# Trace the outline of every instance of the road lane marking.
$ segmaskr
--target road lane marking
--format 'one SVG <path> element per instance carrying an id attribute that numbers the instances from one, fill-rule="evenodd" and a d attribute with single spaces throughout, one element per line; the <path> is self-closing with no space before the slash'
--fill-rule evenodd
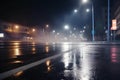
<path id="1" fill-rule="evenodd" d="M 20 71 L 24 71 L 31 68 L 41 64 L 47 61 L 47 60 L 54 59 L 60 56 L 65 53 L 75 50 L 76 49 L 72 49 L 64 52 L 62 52 L 59 54 L 52 56 L 49 57 L 35 62 L 22 66 L 8 71 L 1 73 L 0 74 L 0 80 L 1 80 L 10 76 Z"/>

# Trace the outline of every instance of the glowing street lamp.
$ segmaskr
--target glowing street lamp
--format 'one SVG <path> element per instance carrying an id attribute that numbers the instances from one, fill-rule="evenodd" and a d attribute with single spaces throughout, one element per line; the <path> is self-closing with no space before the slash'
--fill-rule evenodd
<path id="1" fill-rule="evenodd" d="M 87 3 L 89 1 L 87 0 L 82 0 L 83 3 Z"/>
<path id="2" fill-rule="evenodd" d="M 95 39 L 95 34 L 94 21 L 94 10 L 93 1 L 92 4 L 92 32 L 91 30 L 92 36 L 92 41 L 96 40 Z M 84 2 L 82 3 L 87 3 L 89 1 L 87 0 L 81 0 Z M 87 9 L 85 10 L 88 12 L 91 10 Z"/>
<path id="3" fill-rule="evenodd" d="M 51 32 L 55 33 L 57 31 L 54 30 Z"/>
<path id="4" fill-rule="evenodd" d="M 86 12 L 90 12 L 90 9 L 86 9 Z"/>
<path id="5" fill-rule="evenodd" d="M 32 32 L 35 32 L 37 30 L 33 29 L 32 28 Z"/>
<path id="6" fill-rule="evenodd" d="M 49 25 L 47 23 L 46 28 L 49 28 Z"/>
<path id="7" fill-rule="evenodd" d="M 16 24 L 15 29 L 18 29 L 20 27 L 17 25 Z"/>
<path id="8" fill-rule="evenodd" d="M 65 30 L 69 30 L 69 26 L 67 25 L 65 25 L 64 28 Z"/>
<path id="9" fill-rule="evenodd" d="M 77 13 L 79 11 L 76 9 L 75 8 L 74 13 Z"/>

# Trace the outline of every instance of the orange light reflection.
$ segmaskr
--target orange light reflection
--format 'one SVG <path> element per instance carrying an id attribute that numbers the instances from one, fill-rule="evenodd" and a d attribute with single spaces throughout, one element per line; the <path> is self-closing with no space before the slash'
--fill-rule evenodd
<path id="1" fill-rule="evenodd" d="M 23 73 L 23 71 L 20 71 L 15 74 L 13 75 L 16 77 L 18 77 L 22 75 Z"/>
<path id="2" fill-rule="evenodd" d="M 49 60 L 46 61 L 47 69 L 48 72 L 51 71 L 51 66 L 50 65 L 51 61 Z"/>
<path id="3" fill-rule="evenodd" d="M 46 46 L 45 49 L 45 50 L 48 54 L 49 50 L 49 46 Z"/>

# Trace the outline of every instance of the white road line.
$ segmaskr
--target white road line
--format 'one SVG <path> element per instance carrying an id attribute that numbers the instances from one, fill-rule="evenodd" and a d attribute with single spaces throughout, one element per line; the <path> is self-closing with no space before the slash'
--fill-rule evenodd
<path id="1" fill-rule="evenodd" d="M 47 60 L 54 59 L 62 55 L 63 54 L 71 51 L 74 50 L 73 48 L 72 50 L 64 51 L 66 52 L 61 52 L 61 53 L 47 58 L 34 62 L 20 67 L 7 71 L 0 74 L 0 80 L 1 80 L 10 76 L 20 71 L 24 71 L 31 68 L 41 64 L 47 61 Z"/>

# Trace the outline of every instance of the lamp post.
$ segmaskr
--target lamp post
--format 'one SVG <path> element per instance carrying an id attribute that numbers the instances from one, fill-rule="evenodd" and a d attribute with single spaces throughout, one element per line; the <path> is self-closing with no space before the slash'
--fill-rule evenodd
<path id="1" fill-rule="evenodd" d="M 107 41 L 109 41 L 110 37 L 110 0 L 108 0 L 108 23 L 107 36 Z"/>
<path id="2" fill-rule="evenodd" d="M 92 32 L 91 30 L 92 36 L 92 41 L 95 41 L 95 33 L 94 20 L 94 10 L 93 1 L 92 3 Z M 87 0 L 82 0 L 83 4 L 87 3 L 89 1 Z M 86 12 L 89 12 L 89 9 L 86 9 Z"/>

